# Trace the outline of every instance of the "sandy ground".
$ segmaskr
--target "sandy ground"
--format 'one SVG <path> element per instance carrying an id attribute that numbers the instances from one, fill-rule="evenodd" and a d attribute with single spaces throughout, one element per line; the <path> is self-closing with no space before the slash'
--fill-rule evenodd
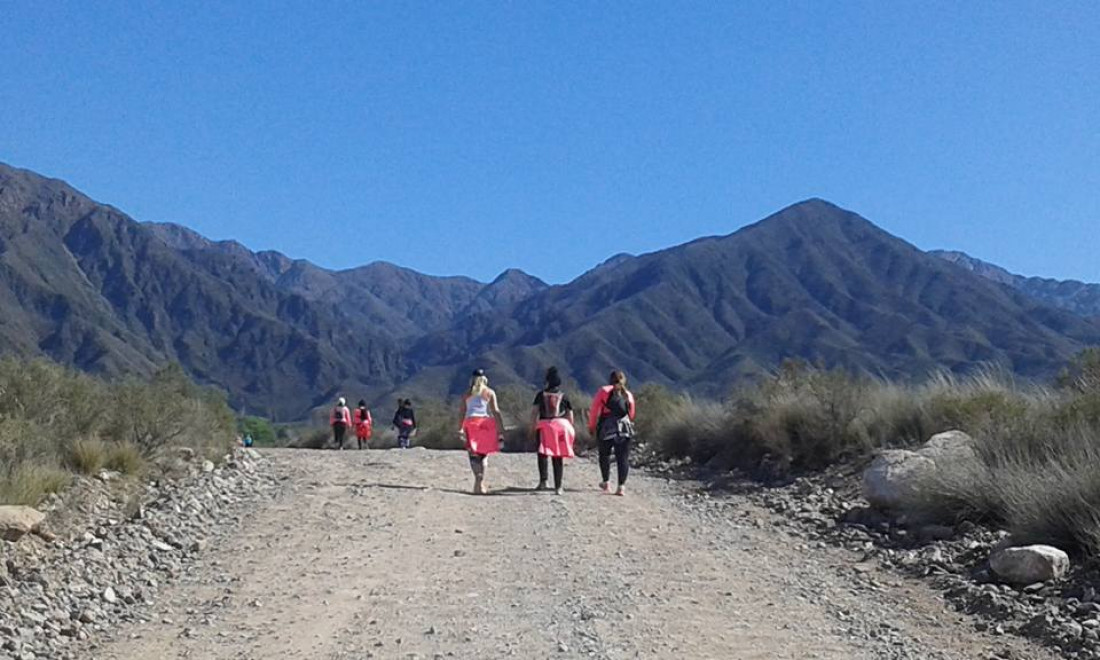
<path id="1" fill-rule="evenodd" d="M 530 490 L 536 480 L 534 455 L 494 456 L 489 465 L 490 496 L 468 495 L 472 481 L 464 453 L 417 450 L 343 451 L 272 450 L 265 452 L 270 468 L 286 476 L 287 487 L 277 499 L 259 505 L 238 530 L 209 548 L 181 582 L 167 591 L 146 622 L 127 625 L 112 639 L 89 645 L 88 657 L 106 659 L 441 658 L 826 658 L 1053 658 L 1020 640 L 982 636 L 924 585 L 878 571 L 842 549 L 809 545 L 773 527 L 771 515 L 732 495 L 718 501 L 688 496 L 697 486 L 634 473 L 625 499 L 598 492 L 596 466 L 582 459 L 567 465 L 565 496 Z"/>

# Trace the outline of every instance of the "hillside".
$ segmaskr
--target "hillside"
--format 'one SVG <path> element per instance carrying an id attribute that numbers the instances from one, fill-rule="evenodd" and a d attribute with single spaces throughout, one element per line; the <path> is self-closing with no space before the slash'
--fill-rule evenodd
<path id="1" fill-rule="evenodd" d="M 1005 269 L 970 256 L 963 252 L 936 250 L 929 253 L 994 281 L 1009 285 L 1036 300 L 1068 310 L 1083 316 L 1100 318 L 1100 284 L 1086 283 L 1074 280 L 1060 280 L 1038 277 L 1027 277 L 1012 273 Z"/>
<path id="2" fill-rule="evenodd" d="M 405 374 L 398 344 L 369 327 L 350 329 L 330 305 L 317 304 L 296 293 L 278 288 L 259 272 L 246 249 L 182 250 L 117 210 L 94 202 L 62 182 L 0 165 L 0 308 L 4 309 L 0 330 L 7 352 L 27 356 L 42 355 L 96 374 L 146 373 L 168 361 L 178 361 L 197 379 L 226 389 L 237 406 L 283 418 L 300 416 L 341 389 L 389 387 Z"/>
<path id="3" fill-rule="evenodd" d="M 558 364 L 579 388 L 594 389 L 614 366 L 625 369 L 635 382 L 655 382 L 719 395 L 740 378 L 770 370 L 789 356 L 895 378 L 915 378 L 939 368 L 962 372 L 993 362 L 1028 377 L 1047 377 L 1085 346 L 1100 344 L 1100 325 L 910 246 L 857 215 L 820 200 L 806 200 L 727 236 L 705 238 L 643 256 L 618 254 L 568 284 L 552 286 L 512 268 L 487 285 L 465 277 L 432 277 L 382 261 L 338 272 L 274 252 L 253 252 L 235 241 L 212 241 L 178 225 L 138 223 L 115 208 L 95 202 L 62 182 L 0 164 L 0 335 L 5 353 L 43 356 L 98 374 L 146 373 L 168 361 L 179 361 L 194 378 L 226 389 L 235 408 L 285 419 L 301 418 L 339 393 L 388 403 L 392 394 L 443 395 L 459 392 L 472 365 L 490 369 L 494 383 L 537 384 L 546 365 Z"/>
<path id="4" fill-rule="evenodd" d="M 601 383 L 612 366 L 624 367 L 634 378 L 720 393 L 739 377 L 772 368 L 785 358 L 793 357 L 896 378 L 913 378 L 941 368 L 962 372 L 985 363 L 999 363 L 1024 376 L 1045 377 L 1081 348 L 1100 341 L 1099 326 L 1075 315 L 1043 305 L 1022 294 L 955 267 L 892 236 L 857 215 L 820 200 L 808 200 L 728 236 L 707 238 L 652 254 L 618 259 L 609 267 L 600 266 L 569 284 L 548 289 L 502 312 L 463 319 L 446 332 L 428 336 L 409 355 L 418 364 L 483 364 L 512 369 L 515 379 L 537 382 L 540 367 L 551 362 L 563 366 L 587 389 Z"/>

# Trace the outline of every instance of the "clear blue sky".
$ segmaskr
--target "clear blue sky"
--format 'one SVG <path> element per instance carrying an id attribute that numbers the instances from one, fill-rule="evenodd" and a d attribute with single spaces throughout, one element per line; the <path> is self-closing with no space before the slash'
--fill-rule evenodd
<path id="1" fill-rule="evenodd" d="M 1022 2 L 308 2 L 0 2 L 0 160 L 59 178 L 141 220 L 179 222 L 215 239 L 234 238 L 255 249 L 275 249 L 335 269 L 383 259 L 433 274 L 465 274 L 484 280 L 513 265 L 553 282 L 567 281 L 615 252 L 648 252 L 702 236 L 727 233 L 796 201 L 816 195 L 850 208 L 922 248 L 959 248 L 1019 272 L 1100 282 L 1100 10 L 1094 1 Z"/>

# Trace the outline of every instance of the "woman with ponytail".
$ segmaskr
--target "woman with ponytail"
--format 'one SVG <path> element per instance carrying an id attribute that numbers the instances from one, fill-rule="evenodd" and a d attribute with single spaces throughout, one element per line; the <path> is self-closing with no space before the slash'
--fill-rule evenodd
<path id="1" fill-rule="evenodd" d="M 504 424 L 498 405 L 495 392 L 488 387 L 488 378 L 483 370 L 477 368 L 472 375 L 469 390 L 463 398 L 461 409 L 460 433 L 465 436 L 465 447 L 468 453 L 470 465 L 475 479 L 473 489 L 474 494 L 486 494 L 487 490 L 484 478 L 488 455 L 499 452 L 502 444 Z"/>
<path id="2" fill-rule="evenodd" d="M 601 480 L 600 487 L 602 491 L 609 493 L 610 457 L 613 450 L 615 454 L 618 482 L 616 495 L 623 496 L 629 469 L 629 457 L 630 445 L 634 435 L 635 401 L 633 394 L 626 388 L 627 380 L 626 376 L 622 371 L 616 370 L 610 373 L 609 385 L 603 387 L 596 393 L 591 406 L 588 425 L 590 434 L 597 439 Z"/>
<path id="3" fill-rule="evenodd" d="M 563 484 L 564 459 L 574 457 L 574 444 L 575 438 L 573 405 L 561 390 L 562 380 L 556 367 L 550 367 L 546 373 L 544 389 L 538 392 L 533 402 L 531 423 L 539 438 L 538 457 L 538 466 L 540 475 L 539 490 L 546 490 L 548 478 L 548 461 L 552 461 L 553 465 L 555 493 L 559 495 L 564 493 Z"/>

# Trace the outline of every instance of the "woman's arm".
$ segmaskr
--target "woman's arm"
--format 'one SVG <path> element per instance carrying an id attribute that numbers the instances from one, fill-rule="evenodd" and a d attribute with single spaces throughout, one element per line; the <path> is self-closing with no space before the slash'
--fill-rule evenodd
<path id="1" fill-rule="evenodd" d="M 636 411 L 635 408 L 635 398 L 632 392 L 631 393 L 628 389 L 627 393 L 629 418 L 633 421 L 635 418 Z"/>
<path id="2" fill-rule="evenodd" d="M 466 406 L 468 395 L 463 396 L 460 402 L 460 410 L 458 418 L 459 420 L 458 426 L 459 432 L 463 432 L 463 425 L 465 418 Z"/>
<path id="3" fill-rule="evenodd" d="M 600 413 L 606 401 L 607 392 L 601 387 L 593 398 L 588 421 L 588 427 L 591 435 L 595 435 Z"/>
<path id="4" fill-rule="evenodd" d="M 499 440 L 504 438 L 504 422 L 503 417 L 498 405 L 497 396 L 494 390 L 490 390 L 489 405 L 490 411 L 496 422 Z"/>

